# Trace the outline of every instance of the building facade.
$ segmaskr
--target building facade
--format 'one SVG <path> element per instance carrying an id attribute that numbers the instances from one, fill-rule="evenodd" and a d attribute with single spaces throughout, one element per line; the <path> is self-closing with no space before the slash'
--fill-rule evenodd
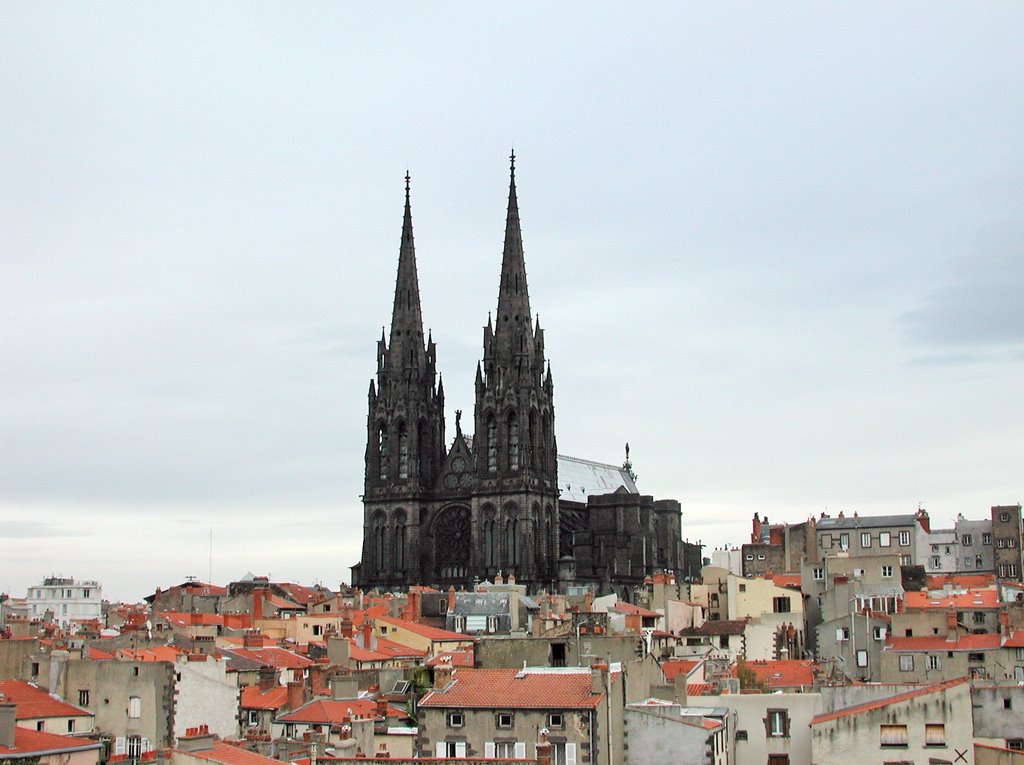
<path id="1" fill-rule="evenodd" d="M 77 581 L 72 578 L 54 576 L 45 578 L 42 584 L 30 586 L 27 591 L 26 601 L 31 611 L 31 618 L 43 618 L 50 612 L 53 621 L 65 629 L 73 622 L 89 620 L 100 620 L 102 616 L 102 588 L 97 581 Z"/>

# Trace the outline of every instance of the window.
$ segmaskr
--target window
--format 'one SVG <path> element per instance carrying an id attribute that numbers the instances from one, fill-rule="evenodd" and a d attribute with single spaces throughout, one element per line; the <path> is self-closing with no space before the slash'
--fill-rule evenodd
<path id="1" fill-rule="evenodd" d="M 971 534 L 964 534 L 961 538 L 961 543 L 965 546 L 971 546 L 973 543 L 973 539 Z"/>
<path id="2" fill-rule="evenodd" d="M 1016 539 L 1012 537 L 1008 538 L 1007 537 L 1006 543 L 1008 548 L 1015 548 L 1016 546 Z"/>
<path id="3" fill-rule="evenodd" d="M 285 729 L 284 733 L 286 738 L 294 738 L 295 734 L 295 725 L 292 723 L 288 723 L 285 725 Z"/>
<path id="4" fill-rule="evenodd" d="M 861 544 L 862 548 L 871 548 L 871 534 L 868 532 L 861 532 Z"/>
<path id="5" fill-rule="evenodd" d="M 832 537 L 828 533 L 821 536 L 820 543 L 821 548 L 831 548 L 833 545 Z"/>
<path id="6" fill-rule="evenodd" d="M 845 642 L 849 640 L 850 636 L 849 628 L 846 627 L 836 628 L 836 642 Z"/>
<path id="7" fill-rule="evenodd" d="M 904 654 L 899 656 L 899 668 L 901 672 L 912 672 L 914 669 L 914 657 L 910 654 Z"/>
<path id="8" fill-rule="evenodd" d="M 1006 547 L 1006 541 L 1004 538 L 1000 538 L 996 540 L 996 547 L 1001 549 Z"/>
<path id="9" fill-rule="evenodd" d="M 39 668 L 40 666 L 38 662 L 31 662 L 31 674 L 33 677 L 38 676 L 39 672 Z"/>
<path id="10" fill-rule="evenodd" d="M 140 671 L 138 666 L 133 666 L 132 669 L 132 673 L 131 671 L 132 676 L 138 677 L 139 675 L 139 671 Z"/>
<path id="11" fill-rule="evenodd" d="M 41 720 L 36 722 L 36 730 L 39 731 L 43 731 L 44 729 L 44 721 Z"/>
<path id="12" fill-rule="evenodd" d="M 945 737 L 944 724 L 925 724 L 925 747 L 946 747 Z"/>
<path id="13" fill-rule="evenodd" d="M 137 719 L 141 717 L 141 698 L 137 696 L 131 696 L 129 700 L 128 717 L 133 719 Z"/>
<path id="14" fill-rule="evenodd" d="M 738 587 L 739 592 L 746 592 L 746 584 L 739 584 Z"/>
<path id="15" fill-rule="evenodd" d="M 547 727 L 551 729 L 560 729 L 564 727 L 564 716 L 560 713 L 553 713 L 548 715 Z"/>
<path id="16" fill-rule="evenodd" d="M 551 750 L 552 758 L 552 765 L 576 765 L 576 745 L 573 743 L 554 743 Z"/>
<path id="17" fill-rule="evenodd" d="M 883 565 L 881 568 L 881 573 L 882 577 L 887 578 L 891 578 L 893 575 L 893 566 L 889 565 Z"/>
<path id="18" fill-rule="evenodd" d="M 979 652 L 972 652 L 968 654 L 968 662 L 984 662 L 984 654 Z"/>
<path id="19" fill-rule="evenodd" d="M 737 730 L 735 737 L 737 741 L 748 741 L 748 734 L 746 730 Z"/>
<path id="20" fill-rule="evenodd" d="M 1024 739 L 1018 738 L 1012 739 L 1006 739 L 1006 747 L 1007 749 L 1019 751 L 1024 750 Z"/>
<path id="21" fill-rule="evenodd" d="M 937 655 L 929 655 L 927 658 L 927 668 L 930 670 L 941 670 L 941 657 Z"/>
<path id="22" fill-rule="evenodd" d="M 790 598 L 784 596 L 782 597 L 777 597 L 773 598 L 773 613 L 791 613 L 791 605 Z"/>
<path id="23" fill-rule="evenodd" d="M 312 634 L 315 636 L 323 636 L 323 625 L 315 624 L 312 629 Z"/>
<path id="24" fill-rule="evenodd" d="M 863 578 L 865 574 L 865 569 L 861 568 L 853 568 L 853 576 L 856 578 Z"/>
<path id="25" fill-rule="evenodd" d="M 941 567 L 941 561 L 939 557 L 933 557 L 932 560 L 932 567 L 937 568 Z"/>
<path id="26" fill-rule="evenodd" d="M 891 547 L 891 533 L 887 531 L 879 532 L 879 547 Z"/>
<path id="27" fill-rule="evenodd" d="M 912 560 L 910 555 L 900 555 L 900 565 L 905 566 L 912 565 Z"/>
<path id="28" fill-rule="evenodd" d="M 843 550 L 849 550 L 849 533 L 841 533 L 840 536 L 840 548 Z"/>
<path id="29" fill-rule="evenodd" d="M 856 663 L 857 667 L 863 668 L 868 666 L 868 655 L 867 651 L 862 649 L 858 649 L 856 653 Z"/>
<path id="30" fill-rule="evenodd" d="M 505 742 L 496 742 L 493 744 L 494 748 L 493 758 L 510 759 L 515 757 L 515 742 L 503 741 Z M 487 750 L 488 748 L 485 743 L 485 758 L 488 754 Z"/>
<path id="31" fill-rule="evenodd" d="M 512 728 L 514 723 L 514 717 L 512 713 L 498 713 L 496 716 L 496 728 L 508 729 Z"/>
<path id="32" fill-rule="evenodd" d="M 783 709 L 769 709 L 765 719 L 766 731 L 767 736 L 775 738 L 789 736 L 789 721 L 787 711 Z"/>
<path id="33" fill-rule="evenodd" d="M 885 640 L 887 632 L 885 627 L 877 626 L 873 628 L 873 636 L 874 640 L 879 641 Z"/>
<path id="34" fill-rule="evenodd" d="M 1016 654 L 1016 659 L 1019 660 L 1024 660 L 1024 648 L 1017 647 L 1015 652 Z"/>
<path id="35" fill-rule="evenodd" d="M 88 707 L 90 700 L 90 693 L 88 689 L 83 689 L 78 691 L 78 705 L 82 707 Z"/>
<path id="36" fill-rule="evenodd" d="M 818 581 L 824 581 L 824 567 L 814 567 L 812 570 L 812 576 L 813 580 Z"/>
<path id="37" fill-rule="evenodd" d="M 973 624 L 984 624 L 986 619 L 985 618 L 985 612 L 977 611 L 973 613 Z"/>
<path id="38" fill-rule="evenodd" d="M 884 724 L 880 726 L 880 743 L 881 747 L 904 747 L 908 746 L 907 727 L 905 724 L 901 725 L 886 725 Z"/>
<path id="39" fill-rule="evenodd" d="M 747 554 L 746 553 L 745 560 L 749 561 L 753 561 L 755 559 L 754 558 L 753 554 Z"/>
<path id="40" fill-rule="evenodd" d="M 987 545 L 992 545 L 992 534 L 988 532 L 982 534 L 982 544 Z"/>
<path id="41" fill-rule="evenodd" d="M 1005 697 L 1003 700 L 1003 705 L 1004 709 L 1012 710 L 1012 697 Z"/>
<path id="42" fill-rule="evenodd" d="M 127 739 L 127 755 L 129 759 L 137 761 L 143 752 L 142 739 L 138 736 L 129 736 Z"/>
<path id="43" fill-rule="evenodd" d="M 1004 512 L 1000 513 L 1000 521 L 1003 522 L 1007 522 L 1010 520 L 1010 516 L 1008 512 Z"/>
<path id="44" fill-rule="evenodd" d="M 757 555 L 757 559 L 760 560 L 765 560 L 765 554 L 761 553 Z"/>
<path id="45" fill-rule="evenodd" d="M 899 531 L 899 546 L 910 546 L 910 531 Z"/>
<path id="46" fill-rule="evenodd" d="M 259 722 L 259 710 L 252 709 L 248 710 L 247 721 L 249 727 L 254 727 L 258 726 Z"/>
<path id="47" fill-rule="evenodd" d="M 451 728 L 456 728 L 463 727 L 464 723 L 464 715 L 461 713 L 453 713 L 448 714 L 447 726 Z"/>
<path id="48" fill-rule="evenodd" d="M 439 758 L 466 758 L 466 741 L 441 741 L 436 743 L 435 755 Z"/>

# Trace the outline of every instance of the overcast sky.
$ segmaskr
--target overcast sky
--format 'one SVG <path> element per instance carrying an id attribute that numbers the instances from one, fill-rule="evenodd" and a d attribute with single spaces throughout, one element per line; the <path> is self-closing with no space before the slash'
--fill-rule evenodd
<path id="1" fill-rule="evenodd" d="M 100 580 L 108 597 L 134 600 L 190 576 L 210 576 L 222 584 L 247 572 L 336 587 L 359 557 L 367 386 L 375 370 L 375 343 L 391 314 L 406 169 L 410 172 L 424 322 L 434 333 L 453 433 L 455 408 L 470 412 L 483 323 L 496 306 L 510 154 L 513 144 L 532 307 L 541 317 L 555 382 L 556 432 L 562 453 L 618 464 L 628 440 L 642 492 L 682 501 L 684 537 L 714 546 L 747 541 L 753 512 L 795 522 L 822 511 L 913 512 L 921 501 L 939 527 L 1023 499 L 1024 223 L 1024 5 L 1017 3 L 561 3 L 560 4 L 2 3 L 0 17 L 0 588 L 17 596 L 50 572 Z"/>

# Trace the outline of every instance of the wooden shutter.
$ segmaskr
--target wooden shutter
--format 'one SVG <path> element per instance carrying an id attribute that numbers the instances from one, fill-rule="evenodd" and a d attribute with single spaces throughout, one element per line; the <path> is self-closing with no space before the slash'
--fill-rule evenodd
<path id="1" fill-rule="evenodd" d="M 880 725 L 880 746 L 906 746 L 908 743 L 907 730 L 907 725 Z"/>
<path id="2" fill-rule="evenodd" d="M 125 737 L 117 737 L 115 740 L 114 755 L 124 755 L 126 750 L 126 741 Z"/>
<path id="3" fill-rule="evenodd" d="M 485 742 L 484 747 L 484 757 L 490 759 L 495 758 L 495 742 Z"/>
<path id="4" fill-rule="evenodd" d="M 925 724 L 925 742 L 926 746 L 946 746 L 944 724 Z"/>
<path id="5" fill-rule="evenodd" d="M 573 743 L 565 743 L 565 765 L 576 765 L 576 750 L 575 752 L 576 745 Z"/>
<path id="6" fill-rule="evenodd" d="M 151 751 L 151 746 L 150 741 L 146 738 L 141 738 L 141 753 L 146 753 Z"/>
<path id="7" fill-rule="evenodd" d="M 466 758 L 466 750 L 467 746 L 466 742 L 463 741 L 455 743 L 455 756 L 458 758 Z"/>
<path id="8" fill-rule="evenodd" d="M 437 742 L 435 746 L 435 756 L 438 758 L 446 758 L 446 751 L 447 753 L 446 742 Z"/>

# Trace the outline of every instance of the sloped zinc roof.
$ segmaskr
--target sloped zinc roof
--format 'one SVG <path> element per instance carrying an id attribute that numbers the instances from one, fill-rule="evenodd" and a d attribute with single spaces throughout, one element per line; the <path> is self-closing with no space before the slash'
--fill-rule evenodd
<path id="1" fill-rule="evenodd" d="M 557 456 L 558 481 L 561 500 L 586 504 L 588 496 L 612 493 L 621 487 L 631 494 L 640 494 L 637 486 L 627 470 L 622 467 L 561 455 Z"/>

